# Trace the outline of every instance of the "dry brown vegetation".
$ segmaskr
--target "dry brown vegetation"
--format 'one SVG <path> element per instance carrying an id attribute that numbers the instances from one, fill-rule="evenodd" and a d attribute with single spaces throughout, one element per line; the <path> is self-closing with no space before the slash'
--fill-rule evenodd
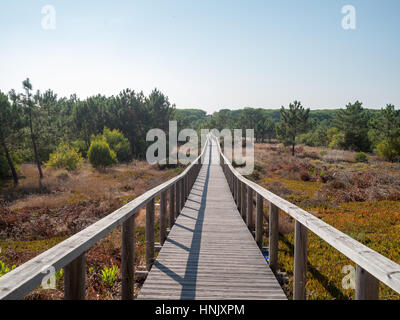
<path id="1" fill-rule="evenodd" d="M 255 172 L 249 177 L 264 187 L 322 219 L 329 224 L 394 261 L 400 264 L 400 201 L 400 165 L 383 161 L 375 156 L 369 155 L 368 163 L 355 163 L 353 152 L 298 146 L 295 158 L 281 145 L 256 144 L 255 155 L 256 159 Z M 354 299 L 354 290 L 342 288 L 341 282 L 344 275 L 340 269 L 346 265 L 355 265 L 343 255 L 310 232 L 308 250 L 307 299 Z M 281 212 L 279 218 L 280 227 L 279 258 L 280 270 L 286 273 L 291 281 L 283 287 L 289 298 L 293 291 L 294 221 L 288 215 Z M 400 295 L 382 284 L 380 284 L 380 299 L 400 299 Z"/>
<path id="2" fill-rule="evenodd" d="M 282 145 L 256 145 L 255 157 L 256 169 L 255 180 L 263 184 L 273 192 L 281 196 L 305 205 L 336 205 L 343 202 L 360 201 L 400 200 L 400 165 L 379 160 L 376 156 L 369 156 L 369 163 L 355 163 L 354 158 L 355 152 L 298 146 L 296 150 L 296 156 L 292 158 Z M 306 199 L 301 199 L 301 195 L 291 190 L 290 185 L 297 182 L 319 182 L 314 184 L 304 184 L 303 194 L 307 195 Z M 294 185 L 294 189 L 299 186 Z M 283 183 L 286 179 L 287 184 Z"/>
<path id="3" fill-rule="evenodd" d="M 45 177 L 39 187 L 36 167 L 32 164 L 22 164 L 20 173 L 22 177 L 20 184 L 16 189 L 4 184 L 0 192 L 0 261 L 5 262 L 8 266 L 21 264 L 83 229 L 152 188 L 180 173 L 182 168 L 160 170 L 157 166 L 153 166 L 143 161 L 134 161 L 128 164 L 123 164 L 100 171 L 94 169 L 87 164 L 75 172 L 69 172 L 62 170 L 43 169 Z M 87 254 L 87 299 L 111 299 L 118 298 L 120 294 L 120 273 L 114 286 L 108 286 L 101 281 L 101 269 L 115 265 L 120 269 L 121 241 L 121 229 L 116 229 L 112 233 L 89 250 Z M 136 245 L 137 249 L 136 264 L 139 269 L 144 264 L 143 260 L 144 250 L 143 246 L 144 236 L 145 212 L 142 208 L 136 215 Z M 27 299 L 58 299 L 63 297 L 62 288 L 63 284 L 60 280 L 56 282 L 58 290 L 45 290 L 37 289 L 27 296 Z M 158 209 L 156 205 L 156 223 L 158 218 Z"/>

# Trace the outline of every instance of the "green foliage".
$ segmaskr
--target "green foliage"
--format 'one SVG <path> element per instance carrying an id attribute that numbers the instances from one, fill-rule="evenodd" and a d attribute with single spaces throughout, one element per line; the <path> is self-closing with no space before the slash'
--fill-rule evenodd
<path id="1" fill-rule="evenodd" d="M 346 107 L 346 109 L 340 109 L 336 116 L 335 121 L 336 126 L 340 131 L 344 133 L 344 141 L 343 145 L 345 149 L 357 151 L 370 151 L 370 143 L 368 137 L 368 131 L 369 113 L 362 107 L 362 103 L 357 100 L 354 104 L 349 103 Z"/>
<path id="2" fill-rule="evenodd" d="M 11 271 L 12 270 L 16 268 L 16 267 L 14 264 L 11 268 L 11 270 L 10 269 L 4 262 L 0 261 L 0 277 L 6 274 Z"/>
<path id="3" fill-rule="evenodd" d="M 392 162 L 400 159 L 400 137 L 396 138 L 390 139 L 386 139 L 381 142 L 377 145 L 378 153 L 381 156 L 386 160 L 388 161 L 392 161 Z"/>
<path id="4" fill-rule="evenodd" d="M 94 140 L 91 144 L 88 153 L 88 158 L 90 163 L 95 167 L 105 167 L 113 165 L 117 163 L 117 158 L 115 152 L 111 150 L 107 142 L 100 140 Z"/>
<path id="5" fill-rule="evenodd" d="M 127 161 L 131 160 L 131 147 L 128 139 L 124 137 L 124 135 L 118 130 L 117 129 L 111 130 L 106 127 L 105 126 L 103 133 L 104 136 L 106 141 L 110 147 L 116 154 L 118 161 L 121 162 Z"/>
<path id="6" fill-rule="evenodd" d="M 45 164 L 51 168 L 59 169 L 74 170 L 80 166 L 82 159 L 81 155 L 78 150 L 73 147 L 67 143 L 65 141 L 59 145 L 54 153 L 50 154 L 50 160 Z"/>
<path id="7" fill-rule="evenodd" d="M 343 149 L 345 146 L 345 133 L 341 132 L 340 132 L 333 135 L 329 143 L 329 147 L 333 149 Z"/>
<path id="8" fill-rule="evenodd" d="M 83 140 L 74 140 L 76 141 L 72 141 L 71 145 L 85 158 L 87 157 L 87 154 L 88 148 L 85 141 Z"/>
<path id="9" fill-rule="evenodd" d="M 329 152 L 325 150 L 321 150 L 323 151 L 320 151 L 320 156 L 322 157 L 327 155 L 328 153 Z"/>
<path id="10" fill-rule="evenodd" d="M 303 134 L 299 135 L 297 141 L 300 143 L 310 146 L 327 146 L 328 144 L 327 127 L 323 124 L 319 124 L 315 129 Z"/>
<path id="11" fill-rule="evenodd" d="M 278 138 L 283 142 L 285 146 L 292 145 L 292 155 L 294 155 L 294 148 L 296 144 L 296 137 L 300 134 L 306 131 L 308 125 L 309 113 L 310 109 L 304 109 L 300 102 L 295 101 L 289 105 L 289 109 L 287 111 L 283 106 L 281 109 L 281 123 L 278 125 L 277 130 Z"/>
<path id="12" fill-rule="evenodd" d="M 112 287 L 117 279 L 118 267 L 115 265 L 111 266 L 113 267 L 108 268 L 106 267 L 102 270 L 101 271 L 101 276 L 103 283 L 111 287 Z"/>
<path id="13" fill-rule="evenodd" d="M 11 169 L 7 160 L 6 157 L 3 152 L 0 152 L 0 178 L 3 179 L 7 179 L 12 177 L 12 174 Z M 15 171 L 19 169 L 18 163 L 19 165 L 22 161 L 22 160 L 17 153 L 11 151 L 10 155 Z"/>
<path id="14" fill-rule="evenodd" d="M 368 157 L 364 152 L 360 152 L 355 154 L 354 159 L 357 162 L 368 162 Z"/>

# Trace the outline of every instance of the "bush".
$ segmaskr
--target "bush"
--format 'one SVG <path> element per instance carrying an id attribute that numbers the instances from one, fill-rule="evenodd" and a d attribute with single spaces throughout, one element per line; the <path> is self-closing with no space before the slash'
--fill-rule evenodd
<path id="1" fill-rule="evenodd" d="M 388 161 L 394 161 L 399 160 L 400 156 L 400 137 L 397 138 L 388 140 L 385 140 L 381 142 L 377 145 L 378 154 Z"/>
<path id="2" fill-rule="evenodd" d="M 88 149 L 86 142 L 83 140 L 76 140 L 71 143 L 74 148 L 85 158 L 87 157 L 87 153 Z"/>
<path id="3" fill-rule="evenodd" d="M 111 130 L 107 128 L 104 128 L 103 135 L 107 143 L 108 143 L 110 147 L 116 154 L 118 161 L 122 162 L 131 160 L 131 148 L 129 140 L 118 130 L 117 129 Z"/>
<path id="4" fill-rule="evenodd" d="M 93 140 L 88 151 L 88 158 L 90 163 L 95 167 L 103 167 L 110 166 L 117 163 L 117 158 L 115 152 L 111 150 L 107 142 L 99 140 Z"/>
<path id="5" fill-rule="evenodd" d="M 355 154 L 354 159 L 357 162 L 368 162 L 368 158 L 366 154 L 362 152 L 360 152 Z"/>
<path id="6" fill-rule="evenodd" d="M 333 149 L 343 149 L 345 145 L 345 134 L 342 132 L 341 132 L 333 135 L 331 141 L 330 139 L 329 147 Z"/>
<path id="7" fill-rule="evenodd" d="M 78 150 L 68 144 L 64 142 L 60 144 L 57 148 L 55 152 L 50 154 L 49 160 L 46 164 L 47 167 L 58 169 L 65 169 L 70 171 L 76 169 L 81 165 L 82 157 Z"/>

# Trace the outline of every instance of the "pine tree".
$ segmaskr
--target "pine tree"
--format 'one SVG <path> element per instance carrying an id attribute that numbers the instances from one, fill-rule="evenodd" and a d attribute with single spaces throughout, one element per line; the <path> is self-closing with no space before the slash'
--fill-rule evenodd
<path id="1" fill-rule="evenodd" d="M 354 102 L 356 103 L 346 105 L 346 109 L 340 109 L 337 114 L 335 120 L 335 124 L 338 129 L 343 132 L 345 136 L 344 143 L 345 148 L 356 151 L 363 151 L 367 152 L 370 151 L 370 143 L 368 137 L 368 129 L 369 115 L 367 111 L 362 107 L 362 103 L 358 101 Z"/>
<path id="2" fill-rule="evenodd" d="M 20 113 L 16 104 L 10 104 L 7 96 L 0 91 L 0 124 L 1 122 L 0 131 L 0 144 L 2 148 L 12 175 L 15 185 L 18 185 L 18 177 L 17 173 L 11 154 L 10 150 L 9 145 L 15 145 L 15 134 L 22 126 L 22 122 Z"/>
<path id="3" fill-rule="evenodd" d="M 279 139 L 283 142 L 285 146 L 292 146 L 292 157 L 295 153 L 296 137 L 300 134 L 306 131 L 308 126 L 309 113 L 310 109 L 304 109 L 300 101 L 294 101 L 294 103 L 290 103 L 287 111 L 282 105 L 281 112 L 281 121 L 277 128 L 277 134 Z"/>

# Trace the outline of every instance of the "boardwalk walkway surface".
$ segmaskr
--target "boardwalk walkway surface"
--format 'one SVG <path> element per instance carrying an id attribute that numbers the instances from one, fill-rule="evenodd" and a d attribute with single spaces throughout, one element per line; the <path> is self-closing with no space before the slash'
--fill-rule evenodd
<path id="1" fill-rule="evenodd" d="M 212 142 L 207 149 L 203 166 L 181 213 L 178 217 L 153 266 L 139 294 L 138 299 L 274 299 L 287 299 L 274 275 L 269 267 L 236 207 L 227 182 L 218 161 L 218 153 L 216 143 Z"/>

